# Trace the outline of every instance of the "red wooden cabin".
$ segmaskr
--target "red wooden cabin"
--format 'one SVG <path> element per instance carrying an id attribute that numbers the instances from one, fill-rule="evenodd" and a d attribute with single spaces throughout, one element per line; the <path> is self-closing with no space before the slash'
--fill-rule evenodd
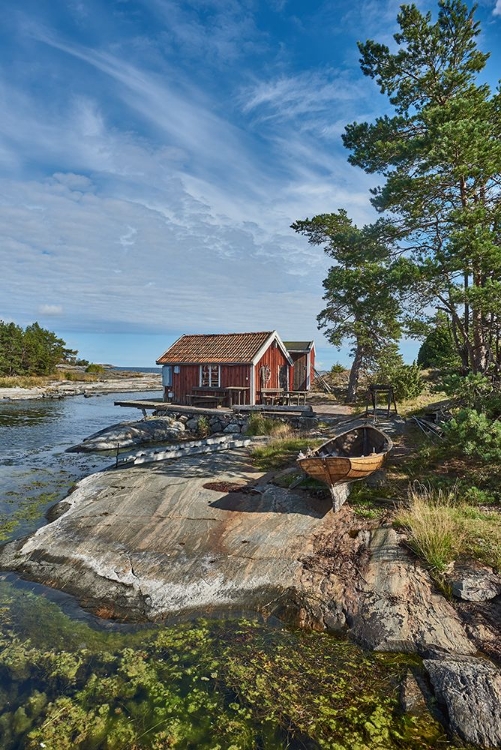
<path id="1" fill-rule="evenodd" d="M 314 378 L 315 356 L 315 346 L 313 341 L 285 341 L 284 345 L 293 361 L 294 365 L 294 374 L 292 388 L 295 391 L 309 391 Z"/>
<path id="2" fill-rule="evenodd" d="M 276 331 L 266 332 L 198 335 L 182 335 L 157 361 L 157 365 L 162 365 L 164 400 L 179 404 L 201 404 L 206 405 L 259 404 L 293 388 L 293 360 Z"/>

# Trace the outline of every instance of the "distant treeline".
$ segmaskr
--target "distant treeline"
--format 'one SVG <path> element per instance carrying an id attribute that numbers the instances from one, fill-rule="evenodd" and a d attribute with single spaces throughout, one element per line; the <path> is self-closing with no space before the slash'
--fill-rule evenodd
<path id="1" fill-rule="evenodd" d="M 56 365 L 62 362 L 74 362 L 77 352 L 67 348 L 66 343 L 52 332 L 43 328 L 36 322 L 24 329 L 14 323 L 6 323 L 0 320 L 0 376 L 32 375 L 50 375 L 55 371 Z"/>

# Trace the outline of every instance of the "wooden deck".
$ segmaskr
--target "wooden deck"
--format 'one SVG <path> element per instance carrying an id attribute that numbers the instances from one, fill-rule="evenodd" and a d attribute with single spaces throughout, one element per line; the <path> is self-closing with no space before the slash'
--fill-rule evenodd
<path id="1" fill-rule="evenodd" d="M 148 411 L 153 411 L 157 410 L 166 411 L 170 411 L 176 413 L 183 413 L 190 414 L 194 413 L 201 414 L 231 413 L 233 409 L 221 407 L 217 408 L 204 408 L 192 405 L 180 405 L 162 401 L 161 399 L 157 400 L 153 399 L 151 400 L 115 401 L 114 403 L 116 406 L 137 408 L 142 410 L 144 417 Z"/>

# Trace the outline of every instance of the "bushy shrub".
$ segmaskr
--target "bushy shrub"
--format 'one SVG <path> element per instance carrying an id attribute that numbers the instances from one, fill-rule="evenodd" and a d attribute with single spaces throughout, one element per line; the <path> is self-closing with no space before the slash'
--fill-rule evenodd
<path id="1" fill-rule="evenodd" d="M 444 378 L 439 387 L 447 394 L 452 397 L 454 404 L 461 407 L 474 410 L 485 415 L 490 419 L 494 419 L 501 416 L 501 392 L 498 385 L 495 385 L 490 378 L 480 374 L 470 374 L 466 376 L 452 375 Z"/>
<path id="2" fill-rule="evenodd" d="M 392 385 L 397 402 L 417 397 L 422 393 L 424 386 L 421 369 L 419 365 L 415 362 L 411 365 L 404 364 L 403 358 L 396 345 L 389 345 L 380 353 L 374 363 L 370 377 L 370 382 L 375 383 Z"/>
<path id="3" fill-rule="evenodd" d="M 105 368 L 102 365 L 91 363 L 86 367 L 85 372 L 95 374 L 102 374 L 105 372 Z"/>
<path id="4" fill-rule="evenodd" d="M 404 364 L 396 370 L 393 376 L 392 383 L 396 400 L 400 401 L 417 397 L 422 393 L 424 386 L 422 374 L 420 366 L 415 362 L 410 365 Z"/>
<path id="5" fill-rule="evenodd" d="M 334 363 L 336 364 L 333 364 L 330 371 L 332 375 L 337 375 L 342 374 L 346 372 L 346 367 L 345 367 L 339 363 Z"/>
<path id="6" fill-rule="evenodd" d="M 417 363 L 424 368 L 435 368 L 444 371 L 449 370 L 459 369 L 461 363 L 456 348 L 453 336 L 449 326 L 445 319 L 439 319 L 435 328 L 429 332 L 419 350 L 417 359 Z"/>
<path id="7" fill-rule="evenodd" d="M 458 411 L 452 419 L 443 427 L 448 446 L 453 453 L 488 462 L 501 462 L 501 423 L 496 420 L 491 420 L 486 414 L 479 412 L 474 409 L 465 408 Z"/>

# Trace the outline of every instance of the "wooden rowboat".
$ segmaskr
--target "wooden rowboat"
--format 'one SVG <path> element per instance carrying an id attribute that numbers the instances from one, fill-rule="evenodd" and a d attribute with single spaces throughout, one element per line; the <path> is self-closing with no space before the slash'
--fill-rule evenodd
<path id="1" fill-rule="evenodd" d="M 373 426 L 368 424 L 353 428 L 334 437 L 314 450 L 304 454 L 300 453 L 297 460 L 301 468 L 312 477 L 328 485 L 333 500 L 334 510 L 338 510 L 344 500 L 340 500 L 340 494 L 334 489 L 339 485 L 363 479 L 379 469 L 382 465 L 388 452 L 393 448 L 392 440 L 384 433 Z"/>

